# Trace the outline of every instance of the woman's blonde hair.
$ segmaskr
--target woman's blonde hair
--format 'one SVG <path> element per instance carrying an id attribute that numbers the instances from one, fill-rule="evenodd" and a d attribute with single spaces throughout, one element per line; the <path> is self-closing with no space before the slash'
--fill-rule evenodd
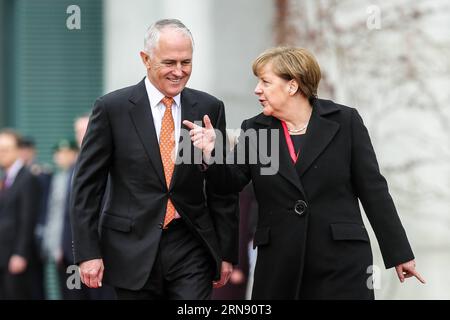
<path id="1" fill-rule="evenodd" d="M 314 56 L 307 50 L 303 48 L 289 47 L 275 47 L 265 51 L 257 57 L 252 66 L 253 72 L 256 76 L 258 76 L 262 68 L 269 63 L 271 63 L 273 71 L 276 75 L 286 80 L 296 80 L 299 86 L 299 89 L 306 98 L 316 97 L 318 87 L 321 77 L 321 73 L 320 68 Z"/>

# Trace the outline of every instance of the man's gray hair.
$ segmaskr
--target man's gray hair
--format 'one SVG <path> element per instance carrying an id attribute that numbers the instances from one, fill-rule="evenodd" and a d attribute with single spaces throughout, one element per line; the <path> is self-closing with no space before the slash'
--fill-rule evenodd
<path id="1" fill-rule="evenodd" d="M 144 51 L 153 57 L 153 49 L 158 46 L 161 30 L 167 27 L 176 29 L 178 30 L 190 38 L 192 46 L 192 50 L 194 48 L 194 44 L 193 37 L 190 31 L 180 20 L 176 19 L 163 19 L 157 21 L 149 27 L 146 33 L 144 40 Z"/>

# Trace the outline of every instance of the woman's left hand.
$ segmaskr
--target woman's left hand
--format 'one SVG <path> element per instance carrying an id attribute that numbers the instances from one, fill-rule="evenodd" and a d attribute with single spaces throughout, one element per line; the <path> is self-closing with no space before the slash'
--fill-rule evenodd
<path id="1" fill-rule="evenodd" d="M 427 283 L 425 281 L 415 269 L 415 260 L 411 260 L 411 261 L 406 262 L 399 265 L 395 267 L 399 280 L 403 283 L 405 279 L 414 276 L 423 284 Z"/>

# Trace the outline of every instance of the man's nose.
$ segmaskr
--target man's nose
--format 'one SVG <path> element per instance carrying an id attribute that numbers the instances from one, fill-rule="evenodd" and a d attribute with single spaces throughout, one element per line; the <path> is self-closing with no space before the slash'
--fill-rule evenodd
<path id="1" fill-rule="evenodd" d="M 181 77 L 183 72 L 182 71 L 182 66 L 181 64 L 177 64 L 173 70 L 174 71 L 172 71 L 174 75 Z"/>

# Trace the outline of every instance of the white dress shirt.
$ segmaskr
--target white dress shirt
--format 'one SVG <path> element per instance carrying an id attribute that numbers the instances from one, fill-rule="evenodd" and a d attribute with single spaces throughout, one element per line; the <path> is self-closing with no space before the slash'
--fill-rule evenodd
<path id="1" fill-rule="evenodd" d="M 146 89 L 148 96 L 154 123 L 155 129 L 157 136 L 159 142 L 160 140 L 160 133 L 162 124 L 162 120 L 166 107 L 161 101 L 165 96 L 145 77 L 145 83 Z M 178 153 L 178 147 L 180 138 L 181 124 L 181 93 L 173 97 L 174 103 L 172 106 L 172 114 L 174 122 L 175 132 L 175 149 Z M 180 216 L 176 210 L 175 215 L 175 219 L 180 218 Z"/>
<path id="2" fill-rule="evenodd" d="M 157 136 L 159 142 L 160 140 L 160 134 L 163 116 L 165 112 L 166 107 L 161 101 L 165 96 L 145 77 L 145 84 L 151 108 L 155 129 Z M 175 149 L 177 152 L 179 143 L 181 126 L 181 93 L 173 97 L 174 103 L 172 106 L 172 114 L 174 122 L 175 130 Z"/>

